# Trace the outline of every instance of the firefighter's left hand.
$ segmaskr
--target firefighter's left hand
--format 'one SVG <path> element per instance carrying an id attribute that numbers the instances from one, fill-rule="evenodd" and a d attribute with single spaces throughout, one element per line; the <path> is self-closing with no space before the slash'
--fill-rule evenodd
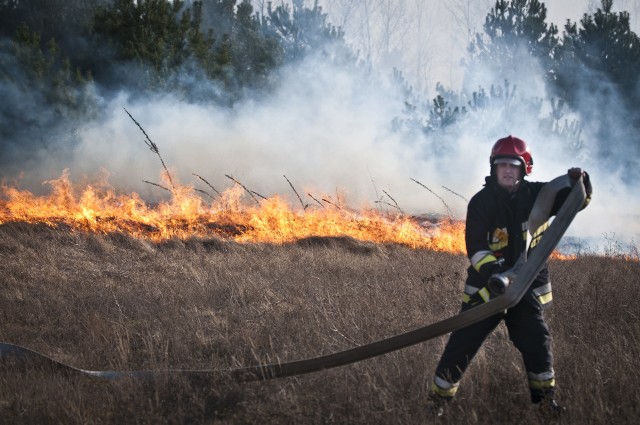
<path id="1" fill-rule="evenodd" d="M 587 206 L 591 199 L 592 193 L 592 186 L 590 181 L 589 174 L 585 171 L 578 167 L 575 167 L 568 170 L 568 174 L 571 180 L 572 185 L 576 183 L 578 179 L 582 176 L 582 180 L 585 188 L 586 198 L 583 208 Z"/>

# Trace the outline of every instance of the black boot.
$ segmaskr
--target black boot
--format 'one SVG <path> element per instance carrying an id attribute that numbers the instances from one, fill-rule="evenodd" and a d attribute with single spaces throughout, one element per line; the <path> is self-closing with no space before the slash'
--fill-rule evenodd
<path id="1" fill-rule="evenodd" d="M 554 412 L 560 414 L 566 411 L 566 407 L 559 405 L 555 399 L 548 399 L 550 400 L 546 400 L 547 407 Z"/>
<path id="2" fill-rule="evenodd" d="M 566 412 L 566 408 L 558 403 L 554 398 L 544 398 L 537 403 L 536 403 L 538 410 L 539 414 L 544 417 L 549 417 L 556 418 L 560 416 L 565 412 Z"/>
<path id="3" fill-rule="evenodd" d="M 545 417 L 557 417 L 563 414 L 567 409 L 559 404 L 558 403 L 555 398 L 555 388 L 549 388 L 545 389 L 532 389 L 531 394 L 531 400 L 537 407 L 539 414 Z"/>
<path id="4" fill-rule="evenodd" d="M 428 411 L 433 415 L 437 417 L 441 417 L 445 415 L 447 409 L 453 398 L 454 397 L 444 397 L 439 395 L 435 393 L 430 393 L 428 398 L 427 407 Z"/>

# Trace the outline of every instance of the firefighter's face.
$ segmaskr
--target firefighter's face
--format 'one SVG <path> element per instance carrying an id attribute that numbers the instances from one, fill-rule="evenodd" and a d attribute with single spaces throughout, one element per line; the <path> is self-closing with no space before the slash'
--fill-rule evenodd
<path id="1" fill-rule="evenodd" d="M 521 164 L 516 165 L 512 163 L 496 163 L 496 175 L 498 184 L 503 188 L 509 191 L 516 190 L 521 180 L 522 175 Z"/>

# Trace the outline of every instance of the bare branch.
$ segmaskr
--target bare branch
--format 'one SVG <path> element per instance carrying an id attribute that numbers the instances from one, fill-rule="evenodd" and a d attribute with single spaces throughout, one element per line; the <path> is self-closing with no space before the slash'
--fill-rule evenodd
<path id="1" fill-rule="evenodd" d="M 323 208 L 325 208 L 325 206 L 317 199 L 312 195 L 309 193 L 306 194 L 311 197 L 315 202 Z"/>
<path id="2" fill-rule="evenodd" d="M 421 186 L 426 189 L 439 199 L 441 200 L 441 201 L 444 205 L 447 211 L 450 218 L 452 219 L 453 215 L 451 210 L 443 198 L 438 195 L 426 186 L 420 182 L 412 178 L 409 178 L 413 181 Z"/>
<path id="3" fill-rule="evenodd" d="M 226 177 L 233 181 L 237 184 L 241 186 L 254 200 L 259 207 L 260 205 L 260 204 L 258 200 L 254 195 L 254 192 L 251 191 L 245 186 L 237 180 L 231 176 L 226 174 L 225 173 L 225 177 Z"/>
<path id="4" fill-rule="evenodd" d="M 468 203 L 470 201 L 463 196 L 450 189 L 445 186 L 442 186 L 444 189 L 450 192 L 464 200 L 464 201 Z"/>
<path id="5" fill-rule="evenodd" d="M 369 174 L 371 181 L 373 185 L 376 196 L 376 198 L 380 199 L 380 198 L 377 187 L 374 180 L 370 170 L 367 164 L 367 170 Z"/>
<path id="6" fill-rule="evenodd" d="M 332 205 L 339 210 L 342 210 L 342 208 L 341 208 L 336 204 L 335 203 L 328 200 L 324 198 L 322 198 L 322 202 L 323 201 L 327 203 Z"/>
<path id="7" fill-rule="evenodd" d="M 173 189 L 175 189 L 175 186 L 172 180 L 171 175 L 165 164 L 163 159 L 160 154 L 157 145 L 151 140 L 146 132 L 142 127 L 133 117 L 127 110 L 126 108 L 123 108 L 129 116 L 142 132 L 146 138 L 144 141 L 145 143 L 150 149 L 153 152 L 158 156 L 165 171 L 168 179 Z"/>
<path id="8" fill-rule="evenodd" d="M 286 176 L 287 175 L 283 175 L 283 176 L 287 181 L 291 187 L 297 197 L 303 208 L 306 212 L 306 208 L 310 205 L 305 205 L 298 193 L 291 182 L 290 181 Z"/>
<path id="9" fill-rule="evenodd" d="M 212 195 L 206 191 L 200 189 L 194 188 L 195 191 L 202 193 L 208 196 L 213 200 L 217 199 Z"/>
<path id="10" fill-rule="evenodd" d="M 205 179 L 201 176 L 197 174 L 193 173 L 192 174 L 201 180 L 206 184 L 219 196 L 221 196 L 221 193 L 214 187 Z"/>
<path id="11" fill-rule="evenodd" d="M 394 205 L 382 200 L 378 200 L 380 201 L 375 201 L 375 203 L 388 205 L 389 206 L 396 209 L 402 214 L 404 214 L 404 212 L 396 205 Z"/>
<path id="12" fill-rule="evenodd" d="M 168 188 L 159 184 L 144 180 L 141 180 L 145 183 L 156 186 L 170 192 L 172 191 Z"/>
<path id="13" fill-rule="evenodd" d="M 394 206 L 397 210 L 403 214 L 404 214 L 403 210 L 401 209 L 396 201 L 389 193 L 384 190 L 383 189 L 383 193 L 395 204 Z"/>
<path id="14" fill-rule="evenodd" d="M 269 199 L 268 198 L 254 191 L 251 191 L 251 193 L 256 195 L 261 198 L 265 200 Z"/>

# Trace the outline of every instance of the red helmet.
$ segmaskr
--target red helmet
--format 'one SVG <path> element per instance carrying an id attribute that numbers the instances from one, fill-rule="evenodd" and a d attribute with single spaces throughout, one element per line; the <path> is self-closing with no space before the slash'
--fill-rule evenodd
<path id="1" fill-rule="evenodd" d="M 533 161 L 530 150 L 525 142 L 518 138 L 509 135 L 509 136 L 498 140 L 494 145 L 491 152 L 490 160 L 490 164 L 493 165 L 495 160 L 499 158 L 514 158 L 520 161 L 523 167 L 525 175 L 529 175 L 532 171 Z"/>

